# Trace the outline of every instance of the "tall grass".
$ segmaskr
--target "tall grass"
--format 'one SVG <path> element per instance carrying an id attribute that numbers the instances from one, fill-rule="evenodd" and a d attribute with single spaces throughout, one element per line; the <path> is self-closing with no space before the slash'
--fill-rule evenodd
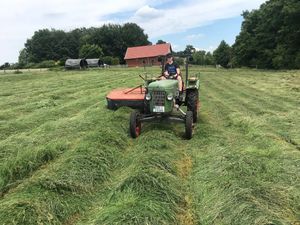
<path id="1" fill-rule="evenodd" d="M 47 71 L 32 73 L 1 75 L 0 83 L 0 224 L 185 224 L 297 224 L 300 220 L 300 194 L 299 111 L 298 107 L 299 99 L 300 75 L 298 71 L 286 72 L 274 72 L 251 70 L 218 70 L 211 68 L 191 67 L 191 73 L 201 71 L 201 102 L 200 121 L 195 127 L 193 140 L 187 141 L 182 138 L 184 128 L 182 124 L 153 123 L 144 125 L 142 135 L 133 141 L 128 134 L 128 119 L 131 109 L 123 108 L 114 112 L 106 109 L 105 94 L 115 87 L 134 86 L 142 82 L 137 75 L 144 71 L 140 69 L 119 69 L 63 72 Z M 147 71 L 153 74 L 160 73 L 156 67 Z"/>
<path id="2" fill-rule="evenodd" d="M 300 160 L 299 145 L 299 132 L 294 132 L 300 128 L 299 112 L 295 104 L 300 93 L 290 92 L 285 92 L 281 96 L 282 88 L 273 93 L 272 89 L 284 79 L 285 73 L 277 73 L 273 74 L 249 71 L 244 71 L 238 74 L 218 73 L 202 77 L 202 93 L 201 97 L 202 103 L 201 120 L 202 128 L 196 135 L 191 143 L 191 153 L 194 158 L 194 169 L 190 180 L 194 199 L 193 204 L 196 217 L 199 224 L 296 224 L 300 222 L 299 205 L 300 201 L 299 182 L 300 171 L 299 164 Z M 299 82 L 299 73 L 296 73 L 289 85 L 293 86 Z M 282 132 L 295 142 L 292 144 L 282 137 Z M 268 83 L 264 83 L 264 79 L 268 79 Z M 288 127 L 286 121 L 290 121 Z"/>

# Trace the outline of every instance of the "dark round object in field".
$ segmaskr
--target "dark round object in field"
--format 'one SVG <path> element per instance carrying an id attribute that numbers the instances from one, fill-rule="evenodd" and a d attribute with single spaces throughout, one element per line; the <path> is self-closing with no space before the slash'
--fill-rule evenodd
<path id="1" fill-rule="evenodd" d="M 185 135 L 186 139 L 190 139 L 192 138 L 193 122 L 193 112 L 191 111 L 187 111 L 186 115 L 185 124 Z"/>
<path id="2" fill-rule="evenodd" d="M 186 99 L 187 109 L 188 111 L 192 111 L 193 115 L 193 122 L 196 123 L 197 121 L 198 115 L 199 99 L 198 90 L 192 90 L 187 93 L 187 101 Z"/>
<path id="3" fill-rule="evenodd" d="M 116 110 L 117 108 L 116 104 L 114 103 L 115 102 L 109 99 L 107 99 L 107 108 L 111 110 Z"/>
<path id="4" fill-rule="evenodd" d="M 130 134 L 132 138 L 136 138 L 140 135 L 141 131 L 141 122 L 139 120 L 139 113 L 135 111 L 131 113 L 130 118 L 130 127 L 129 125 L 130 130 Z"/>

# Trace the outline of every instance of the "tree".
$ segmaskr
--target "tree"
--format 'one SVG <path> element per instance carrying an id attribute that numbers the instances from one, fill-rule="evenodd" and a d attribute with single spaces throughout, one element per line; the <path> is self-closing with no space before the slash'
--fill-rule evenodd
<path id="1" fill-rule="evenodd" d="M 25 59 L 25 53 L 27 54 L 29 63 L 38 63 L 47 60 L 53 60 L 63 62 L 68 58 L 78 58 L 80 51 L 84 45 L 96 45 L 101 48 L 104 55 L 109 56 L 117 57 L 121 63 L 124 63 L 123 58 L 128 47 L 152 44 L 148 40 L 147 34 L 145 34 L 143 29 L 134 23 L 125 23 L 124 25 L 114 24 L 109 24 L 99 27 L 83 28 L 77 29 L 67 32 L 61 30 L 49 29 L 37 30 L 32 37 L 25 42 L 25 49 L 20 56 L 21 61 Z"/>
<path id="2" fill-rule="evenodd" d="M 80 48 L 79 55 L 80 58 L 101 58 L 99 57 L 103 56 L 103 54 L 102 50 L 98 45 L 92 44 L 94 45 L 86 44 L 84 45 Z"/>
<path id="3" fill-rule="evenodd" d="M 202 50 L 198 51 L 197 51 L 192 54 L 193 59 L 193 63 L 197 65 L 205 65 L 205 56 L 206 52 Z"/>
<path id="4" fill-rule="evenodd" d="M 53 30 L 44 29 L 35 32 L 32 38 L 26 41 L 25 46 L 27 52 L 29 56 L 29 61 L 35 63 L 47 60 L 52 60 L 59 61 L 62 57 L 66 56 L 70 57 L 74 56 L 74 45 L 70 40 L 70 38 L 67 33 L 61 30 Z M 78 57 L 78 52 L 76 54 Z"/>
<path id="5" fill-rule="evenodd" d="M 300 1 L 296 0 L 272 0 L 262 4 L 258 10 L 254 10 L 250 12 L 247 11 L 243 13 L 244 20 L 242 24 L 241 32 L 236 38 L 236 40 L 233 46 L 233 60 L 237 65 L 244 66 L 255 66 L 259 68 L 273 68 L 277 69 L 288 68 L 286 69 L 298 68 L 297 57 L 300 51 Z"/>
<path id="6" fill-rule="evenodd" d="M 228 68 L 231 60 L 231 48 L 223 39 L 217 49 L 213 52 L 214 60 L 215 58 L 215 63 L 221 65 L 223 67 Z"/>
<path id="7" fill-rule="evenodd" d="M 26 66 L 29 62 L 29 55 L 26 48 L 24 48 L 20 51 L 18 59 L 18 64 L 21 66 L 19 67 L 23 67 Z"/>
<path id="8" fill-rule="evenodd" d="M 0 67 L 1 70 L 10 68 L 11 65 L 9 65 L 11 64 L 7 62 L 2 65 Z"/>
<path id="9" fill-rule="evenodd" d="M 213 54 L 212 56 L 211 52 L 207 52 L 205 56 L 205 65 L 214 65 L 215 64 Z"/>
<path id="10" fill-rule="evenodd" d="M 184 51 L 185 56 L 186 55 L 190 55 L 194 52 L 195 52 L 196 49 L 192 46 L 194 45 L 187 45 Z"/>
<path id="11" fill-rule="evenodd" d="M 165 44 L 166 42 L 160 39 L 160 40 L 157 41 L 156 44 Z"/>

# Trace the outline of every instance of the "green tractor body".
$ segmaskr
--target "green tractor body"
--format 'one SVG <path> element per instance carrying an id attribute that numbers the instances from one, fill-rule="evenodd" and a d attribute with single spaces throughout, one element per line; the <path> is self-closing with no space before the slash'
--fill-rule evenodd
<path id="1" fill-rule="evenodd" d="M 149 84 L 147 89 L 146 98 L 147 104 L 149 105 L 149 109 L 150 113 L 171 113 L 174 107 L 174 100 L 176 96 L 177 95 L 178 95 L 177 91 L 178 87 L 178 81 L 176 80 L 161 80 L 159 81 L 155 81 Z"/>
<path id="2" fill-rule="evenodd" d="M 199 104 L 199 77 L 198 75 L 191 77 L 188 76 L 188 58 L 187 56 L 185 71 L 186 69 L 186 74 L 185 85 L 183 82 L 183 90 L 179 91 L 178 88 L 178 80 L 170 79 L 159 79 L 163 75 L 164 61 L 162 61 L 162 74 L 160 77 L 156 78 L 141 77 L 145 82 L 145 95 L 143 105 L 143 109 L 138 110 L 131 113 L 129 126 L 130 134 L 134 139 L 140 135 L 142 128 L 142 123 L 158 120 L 159 121 L 165 120 L 171 122 L 180 122 L 185 124 L 185 138 L 191 139 L 194 125 L 197 121 Z M 179 106 L 186 106 L 187 111 L 185 113 Z"/>

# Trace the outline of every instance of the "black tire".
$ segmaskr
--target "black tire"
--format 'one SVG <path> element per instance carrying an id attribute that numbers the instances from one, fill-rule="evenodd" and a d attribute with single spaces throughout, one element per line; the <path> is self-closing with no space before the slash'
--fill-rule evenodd
<path id="1" fill-rule="evenodd" d="M 192 138 L 193 124 L 193 112 L 191 111 L 187 111 L 185 121 L 185 135 L 186 139 L 190 139 Z"/>
<path id="2" fill-rule="evenodd" d="M 187 107 L 187 111 L 192 111 L 193 115 L 193 122 L 196 123 L 198 118 L 198 111 L 199 101 L 199 97 L 198 90 L 189 90 L 187 94 L 187 103 L 186 101 Z"/>
<path id="3" fill-rule="evenodd" d="M 135 111 L 131 113 L 130 118 L 130 122 L 129 126 L 130 130 L 130 134 L 132 138 L 136 138 L 140 135 L 141 131 L 141 122 L 139 120 L 139 113 Z"/>

